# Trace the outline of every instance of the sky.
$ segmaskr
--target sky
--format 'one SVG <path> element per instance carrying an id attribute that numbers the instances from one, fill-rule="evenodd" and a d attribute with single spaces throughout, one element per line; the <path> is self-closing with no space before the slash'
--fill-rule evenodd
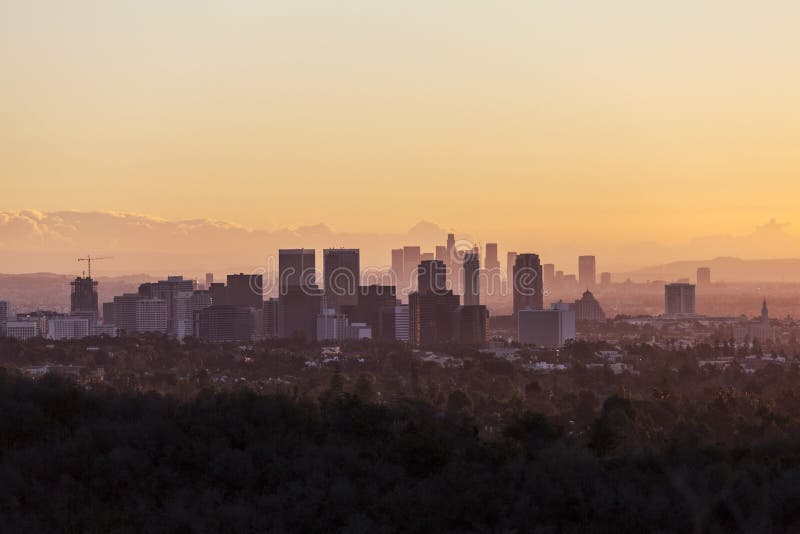
<path id="1" fill-rule="evenodd" d="M 420 220 L 520 249 L 569 243 L 587 252 L 645 242 L 676 246 L 704 236 L 746 236 L 773 218 L 792 236 L 800 234 L 800 167 L 800 3 L 787 1 L 553 1 L 264 1 L 0 0 L 0 211 L 17 216 L 21 213 L 100 212 L 137 214 L 168 221 L 207 220 L 270 233 L 322 224 L 341 233 L 403 235 Z M 644 265 L 661 258 L 644 251 L 641 258 L 619 259 Z M 789 247 L 772 256 L 797 256 Z"/>

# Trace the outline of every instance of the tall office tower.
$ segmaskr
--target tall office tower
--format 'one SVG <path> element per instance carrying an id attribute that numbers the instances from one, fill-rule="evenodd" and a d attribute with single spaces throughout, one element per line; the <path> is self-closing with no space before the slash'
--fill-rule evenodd
<path id="1" fill-rule="evenodd" d="M 507 280 L 507 288 L 508 292 L 513 294 L 513 271 L 514 267 L 518 254 L 515 252 L 507 252 Z"/>
<path id="2" fill-rule="evenodd" d="M 280 329 L 278 325 L 279 309 L 279 298 L 271 298 L 263 302 L 263 335 L 267 338 L 274 338 L 279 336 Z"/>
<path id="3" fill-rule="evenodd" d="M 213 282 L 208 288 L 211 305 L 227 305 L 228 297 L 228 293 L 227 288 L 224 283 L 218 282 Z"/>
<path id="4" fill-rule="evenodd" d="M 414 292 L 409 295 L 409 313 L 410 343 L 416 346 L 429 346 L 452 339 L 453 319 L 453 313 L 460 304 L 460 297 L 448 290 L 441 293 L 431 292 Z"/>
<path id="5" fill-rule="evenodd" d="M 214 277 L 213 273 L 206 273 L 205 276 L 205 289 L 209 289 L 211 285 L 214 281 Z"/>
<path id="6" fill-rule="evenodd" d="M 167 333 L 173 336 L 178 336 L 178 327 L 179 321 L 183 321 L 184 328 L 190 328 L 191 318 L 186 316 L 186 306 L 182 304 L 181 311 L 184 315 L 179 318 L 177 296 L 182 292 L 185 300 L 187 294 L 193 292 L 196 288 L 196 282 L 193 280 L 187 280 L 180 276 L 168 276 L 167 280 L 163 280 L 153 283 L 144 283 L 139 286 L 139 293 L 140 297 L 150 299 L 159 299 L 165 301 L 167 308 Z"/>
<path id="7" fill-rule="evenodd" d="M 611 273 L 609 272 L 601 272 L 600 275 L 600 285 L 606 287 L 611 285 Z"/>
<path id="8" fill-rule="evenodd" d="M 669 316 L 690 316 L 695 314 L 695 285 L 687 283 L 674 283 L 665 285 L 665 314 Z"/>
<path id="9" fill-rule="evenodd" d="M 351 317 L 351 322 L 363 322 L 372 327 L 373 337 L 377 339 L 384 339 L 381 324 L 381 315 L 385 309 L 393 309 L 397 305 L 396 290 L 395 286 L 373 285 L 368 286 L 360 286 L 358 294 L 358 303 L 355 317 Z"/>
<path id="10" fill-rule="evenodd" d="M 215 342 L 249 342 L 253 340 L 255 333 L 255 313 L 252 308 L 240 306 L 222 305 L 214 305 L 194 313 L 197 326 L 198 337 L 204 341 Z"/>
<path id="11" fill-rule="evenodd" d="M 97 289 L 98 283 L 91 278 L 87 277 L 77 277 L 71 284 L 71 303 L 70 310 L 72 314 L 79 315 L 93 316 L 95 321 L 99 315 L 98 304 L 98 296 Z"/>
<path id="12" fill-rule="evenodd" d="M 279 292 L 282 293 L 287 287 L 294 286 L 303 287 L 316 286 L 315 259 L 315 249 L 281 249 L 279 252 Z"/>
<path id="13" fill-rule="evenodd" d="M 528 308 L 536 310 L 541 310 L 544 308 L 543 303 L 543 291 L 542 268 L 538 254 L 527 253 L 518 255 L 514 264 L 513 273 L 513 313 L 516 321 L 519 311 Z"/>
<path id="14" fill-rule="evenodd" d="M 446 292 L 446 268 L 444 263 L 433 260 L 429 260 L 420 263 L 417 271 L 418 277 L 417 288 L 418 292 L 427 294 L 432 293 L 440 294 Z"/>
<path id="15" fill-rule="evenodd" d="M 449 233 L 447 237 L 446 248 L 447 259 L 443 262 L 447 265 L 451 265 L 451 264 L 455 258 L 455 239 L 453 233 Z"/>
<path id="16" fill-rule="evenodd" d="M 420 257 L 420 262 L 425 261 L 431 261 L 435 259 L 434 253 L 422 253 Z"/>
<path id="17" fill-rule="evenodd" d="M 585 255 L 587 256 L 579 256 L 578 261 L 579 266 L 578 273 L 578 279 L 581 289 L 593 289 L 596 285 L 596 261 L 595 256 Z"/>
<path id="18" fill-rule="evenodd" d="M 550 310 L 536 310 L 526 309 L 519 312 L 517 319 L 517 338 L 520 343 L 536 345 L 537 347 L 552 348 L 562 347 L 568 340 L 575 339 L 576 332 L 575 325 L 575 312 L 568 303 L 559 302 L 552 304 Z"/>
<path id="19" fill-rule="evenodd" d="M 392 249 L 391 254 L 391 266 L 394 277 L 394 282 L 397 287 L 403 287 L 403 282 L 405 278 L 403 249 Z"/>
<path id="20" fill-rule="evenodd" d="M 480 292 L 486 297 L 499 294 L 502 284 L 502 280 L 497 243 L 487 243 L 485 247 L 484 262 L 483 266 L 484 276 L 481 277 Z"/>
<path id="21" fill-rule="evenodd" d="M 468 345 L 484 344 L 488 338 L 489 314 L 486 306 L 480 305 L 471 306 L 466 305 L 457 307 L 453 313 L 453 340 L 461 344 Z"/>
<path id="22" fill-rule="evenodd" d="M 497 243 L 487 243 L 485 246 L 485 252 L 484 265 L 486 269 L 500 269 L 500 264 L 498 256 L 498 248 Z"/>
<path id="23" fill-rule="evenodd" d="M 326 306 L 333 309 L 338 313 L 342 313 L 343 307 L 350 307 L 358 305 L 358 291 L 360 280 L 360 249 L 323 249 L 324 292 L 326 301 Z"/>
<path id="24" fill-rule="evenodd" d="M 8 313 L 9 307 L 7 301 L 0 301 L 0 336 L 4 335 L 6 325 L 8 321 Z"/>
<path id="25" fill-rule="evenodd" d="M 464 306 L 478 306 L 480 303 L 480 265 L 478 255 L 473 251 L 465 254 L 463 263 L 464 269 Z"/>
<path id="26" fill-rule="evenodd" d="M 698 286 L 706 286 L 711 285 L 711 272 L 710 268 L 706 267 L 699 267 L 697 271 L 696 277 Z"/>
<path id="27" fill-rule="evenodd" d="M 340 341 L 345 339 L 349 324 L 349 320 L 346 315 L 338 314 L 334 309 L 330 308 L 322 311 L 318 316 L 316 320 L 316 339 L 319 341 Z"/>
<path id="28" fill-rule="evenodd" d="M 107 325 L 115 325 L 114 308 L 114 301 L 111 302 L 106 302 L 102 304 L 102 324 Z"/>
<path id="29" fill-rule="evenodd" d="M 409 310 L 409 305 L 399 305 L 395 306 L 393 315 L 394 317 L 394 337 L 396 340 L 408 343 L 410 339 Z"/>
<path id="30" fill-rule="evenodd" d="M 263 279 L 261 274 L 249 274 L 240 273 L 236 274 L 227 275 L 227 300 L 226 304 L 235 306 L 248 307 L 257 309 L 261 309 L 263 300 Z"/>
<path id="31" fill-rule="evenodd" d="M 437 245 L 435 248 L 435 257 L 434 259 L 443 263 L 447 264 L 447 247 L 445 246 Z"/>
<path id="32" fill-rule="evenodd" d="M 555 268 L 554 264 L 547 263 L 542 265 L 542 272 L 543 286 L 546 288 L 552 288 L 555 280 Z"/>
<path id="33" fill-rule="evenodd" d="M 148 332 L 168 334 L 168 306 L 166 301 L 156 298 L 140 298 L 136 299 L 136 323 L 135 332 Z"/>
<path id="34" fill-rule="evenodd" d="M 400 285 L 411 290 L 415 289 L 416 283 L 417 281 L 414 275 L 417 271 L 417 266 L 419 265 L 421 257 L 421 250 L 419 246 L 406 246 L 403 248 L 404 260 L 404 270 L 405 278 Z"/>
<path id="35" fill-rule="evenodd" d="M 137 332 L 136 307 L 140 296 L 136 293 L 127 293 L 120 296 L 115 296 L 113 300 L 114 308 L 114 324 L 119 332 L 124 332 L 128 334 L 133 334 Z"/>

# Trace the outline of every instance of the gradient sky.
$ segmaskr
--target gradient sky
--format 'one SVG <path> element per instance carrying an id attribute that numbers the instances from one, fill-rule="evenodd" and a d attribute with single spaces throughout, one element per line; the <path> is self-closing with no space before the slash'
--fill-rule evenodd
<path id="1" fill-rule="evenodd" d="M 267 229 L 325 222 L 340 231 L 398 232 L 423 219 L 493 239 L 517 242 L 539 235 L 598 243 L 648 241 L 681 242 L 698 235 L 745 234 L 769 219 L 800 224 L 800 2 L 792 1 L 544 1 L 247 1 L 0 0 L 0 210 L 124 210 L 167 218 L 206 217 Z"/>

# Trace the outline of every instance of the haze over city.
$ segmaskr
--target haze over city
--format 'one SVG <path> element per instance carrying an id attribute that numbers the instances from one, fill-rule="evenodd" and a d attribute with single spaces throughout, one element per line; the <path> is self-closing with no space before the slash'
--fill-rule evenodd
<path id="1" fill-rule="evenodd" d="M 0 521 L 2 532 L 413 532 L 800 532 L 797 498 L 800 477 L 800 1 L 475 0 L 229 0 L 0 0 Z"/>

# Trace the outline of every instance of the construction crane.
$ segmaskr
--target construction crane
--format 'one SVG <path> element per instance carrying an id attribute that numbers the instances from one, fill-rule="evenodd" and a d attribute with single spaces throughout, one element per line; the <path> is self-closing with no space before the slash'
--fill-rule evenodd
<path id="1" fill-rule="evenodd" d="M 113 257 L 91 257 L 88 253 L 86 258 L 78 258 L 77 262 L 78 261 L 86 261 L 88 265 L 88 278 L 91 278 L 91 265 L 92 261 L 104 260 L 109 259 L 113 259 Z"/>

